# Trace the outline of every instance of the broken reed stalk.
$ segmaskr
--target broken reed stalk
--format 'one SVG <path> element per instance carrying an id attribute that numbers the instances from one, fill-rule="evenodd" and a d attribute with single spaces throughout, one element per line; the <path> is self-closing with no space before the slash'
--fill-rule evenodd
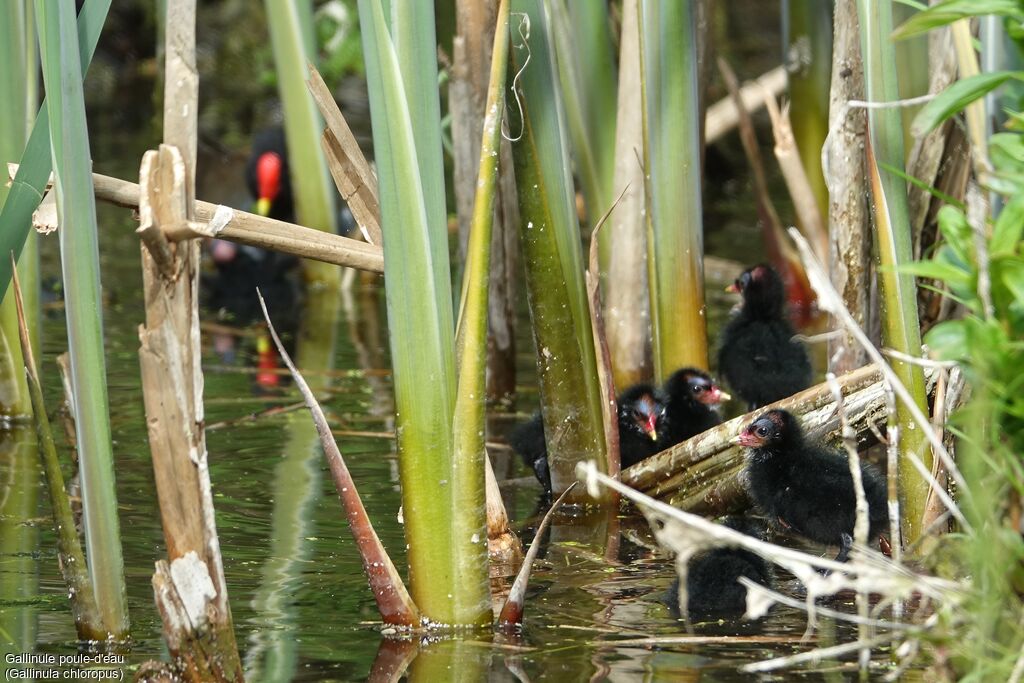
<path id="1" fill-rule="evenodd" d="M 168 241 L 173 242 L 196 238 L 213 237 L 341 266 L 346 266 L 378 273 L 383 273 L 383 256 L 380 246 L 265 217 L 224 206 L 196 200 L 194 219 L 169 228 Z M 138 184 L 112 177 L 93 173 L 93 183 L 97 199 L 126 208 L 139 209 L 141 188 Z M 20 167 L 16 164 L 8 164 L 8 176 L 12 178 Z"/>
<path id="2" fill-rule="evenodd" d="M 799 263 L 799 257 L 786 238 L 785 231 L 769 192 L 764 164 L 752 119 L 740 96 L 738 80 L 733 70 L 724 59 L 718 58 L 719 71 L 739 114 L 739 134 L 746 157 L 751 169 L 755 196 L 764 234 L 764 242 L 770 259 L 779 270 L 785 284 L 788 299 L 806 306 L 811 302 L 811 293 Z"/>
<path id="3" fill-rule="evenodd" d="M 198 303 L 200 242 L 188 239 L 171 246 L 165 233 L 194 221 L 198 94 L 198 75 L 195 63 L 196 0 L 168 0 L 167 5 L 165 48 L 164 145 L 144 155 L 140 171 L 141 254 L 147 319 L 140 329 L 140 366 L 149 439 L 168 560 L 158 560 L 152 580 L 156 604 L 162 618 L 164 637 L 172 658 L 170 673 L 189 681 L 242 681 L 244 675 L 236 644 L 215 519 L 205 436 Z"/>
<path id="4" fill-rule="evenodd" d="M 407 591 L 397 570 L 379 539 L 367 514 L 350 473 L 337 445 L 332 437 L 330 427 L 317 399 L 285 349 L 272 323 L 261 293 L 257 289 L 257 295 L 272 338 L 283 361 L 290 372 L 311 414 L 340 499 L 345 509 L 350 528 L 361 555 L 364 569 L 383 621 L 388 624 L 413 628 L 419 624 L 419 612 Z"/>
<path id="5" fill-rule="evenodd" d="M 824 263 L 828 261 L 829 247 L 828 235 L 820 210 L 818 201 L 801 159 L 801 153 L 797 146 L 790 120 L 790 103 L 785 102 L 780 110 L 775 97 L 765 92 L 765 102 L 772 125 L 775 142 L 773 150 L 782 172 L 797 215 L 800 228 L 808 239 L 814 246 L 816 255 Z"/>
<path id="6" fill-rule="evenodd" d="M 377 178 L 362 152 L 346 120 L 321 75 L 314 65 L 308 64 L 310 76 L 307 86 L 324 120 L 326 126 L 321 141 L 330 172 L 339 191 L 352 213 L 366 241 L 379 247 L 382 243 L 379 199 L 377 193 Z"/>
<path id="7" fill-rule="evenodd" d="M 596 224 L 592 233 L 589 251 L 588 269 L 585 274 L 585 278 L 593 341 L 597 355 L 596 364 L 600 387 L 608 472 L 610 476 L 617 477 L 621 471 L 620 442 L 617 414 L 617 403 L 611 356 L 602 313 L 599 254 L 600 232 L 607 220 L 629 188 L 627 186 Z"/>
<path id="8" fill-rule="evenodd" d="M 18 273 L 12 252 L 12 285 L 19 329 L 19 335 L 28 391 L 30 396 L 41 460 L 52 510 L 54 530 L 57 537 L 57 562 L 67 587 L 71 610 L 79 639 L 86 641 L 102 641 L 107 639 L 108 632 L 99 613 L 83 550 L 76 531 L 76 526 L 44 402 L 27 325 Z"/>
<path id="9" fill-rule="evenodd" d="M 519 572 L 511 588 L 497 621 L 498 629 L 509 630 L 522 625 L 523 620 L 526 592 L 533 564 L 541 545 L 542 537 L 550 524 L 554 514 L 561 506 L 578 482 L 572 482 L 555 501 L 544 517 L 535 534 L 534 539 L 527 552 Z"/>

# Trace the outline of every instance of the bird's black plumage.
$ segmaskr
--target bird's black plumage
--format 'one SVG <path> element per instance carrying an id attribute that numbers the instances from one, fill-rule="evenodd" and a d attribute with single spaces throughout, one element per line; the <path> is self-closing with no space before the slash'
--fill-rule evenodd
<path id="1" fill-rule="evenodd" d="M 739 397 L 755 408 L 789 396 L 808 387 L 811 381 L 811 363 L 803 344 L 792 339 L 795 332 L 786 316 L 784 287 L 780 278 L 771 266 L 761 264 L 746 270 L 736 281 L 732 288 L 742 294 L 743 302 L 738 312 L 728 323 L 722 333 L 718 362 L 719 374 Z"/>
<path id="2" fill-rule="evenodd" d="M 754 553 L 741 548 L 719 547 L 692 557 L 687 567 L 687 611 L 689 615 L 699 617 L 738 615 L 745 613 L 747 589 L 738 581 L 741 576 L 770 588 L 774 583 L 774 573 L 770 564 Z M 760 540 L 765 540 L 766 530 L 764 524 L 754 519 L 743 517 L 728 517 L 721 521 L 725 526 Z M 670 587 L 667 602 L 674 613 L 679 611 L 679 583 L 677 578 Z"/>
<path id="3" fill-rule="evenodd" d="M 666 418 L 660 432 L 664 433 L 661 449 L 668 448 L 721 423 L 721 417 L 715 407 L 722 401 L 730 398 L 714 382 L 708 374 L 696 368 L 683 368 L 673 373 L 663 384 L 662 390 L 666 403 Z"/>
<path id="4" fill-rule="evenodd" d="M 625 468 L 651 456 L 666 447 L 659 433 L 665 412 L 665 401 L 660 391 L 648 384 L 638 384 L 624 391 L 617 399 L 621 466 Z M 527 466 L 531 468 L 546 492 L 550 493 L 552 489 L 543 422 L 540 413 L 536 413 L 531 419 L 515 428 L 509 436 L 510 444 Z"/>
<path id="5" fill-rule="evenodd" d="M 838 560 L 845 561 L 852 539 L 856 518 L 854 486 L 846 455 L 806 439 L 796 417 L 783 410 L 772 410 L 755 420 L 743 430 L 737 439 L 739 443 L 749 448 L 745 472 L 747 487 L 753 501 L 769 519 L 778 523 L 782 528 L 815 542 L 840 546 Z M 877 538 L 888 527 L 886 481 L 872 465 L 861 463 L 861 472 L 866 501 L 868 505 L 869 540 Z"/>

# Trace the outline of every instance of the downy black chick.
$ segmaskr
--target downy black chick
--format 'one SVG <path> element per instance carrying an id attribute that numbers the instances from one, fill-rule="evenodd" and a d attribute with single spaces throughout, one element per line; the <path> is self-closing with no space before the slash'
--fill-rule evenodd
<path id="1" fill-rule="evenodd" d="M 767 587 L 774 585 L 774 573 L 771 565 L 753 552 L 736 547 L 720 547 L 698 554 L 691 559 L 687 567 L 687 612 L 692 617 L 710 617 L 743 614 L 746 610 L 747 589 L 738 581 L 741 576 Z M 752 518 L 732 516 L 720 521 L 723 525 L 757 539 L 766 540 L 766 528 L 763 522 Z M 666 600 L 674 614 L 680 613 L 679 596 L 679 582 L 677 578 L 670 588 Z"/>
<path id="2" fill-rule="evenodd" d="M 840 546 L 836 561 L 845 561 L 851 546 L 856 518 L 854 486 L 846 455 L 820 444 L 806 439 L 799 423 L 793 415 L 783 410 L 772 410 L 753 421 L 734 440 L 748 449 L 745 475 L 748 490 L 754 503 L 771 520 L 778 523 L 784 529 L 818 543 Z M 861 473 L 866 501 L 868 505 L 869 541 L 879 537 L 888 528 L 886 483 L 884 476 L 869 464 L 861 463 Z"/>
<path id="3" fill-rule="evenodd" d="M 717 406 L 731 397 L 718 386 L 707 373 L 695 368 L 683 368 L 673 373 L 665 382 L 661 389 L 666 401 L 666 421 L 661 429 L 662 435 L 661 449 L 667 448 L 718 425 L 721 421 Z"/>
<path id="4" fill-rule="evenodd" d="M 735 392 L 742 399 L 753 409 L 789 396 L 808 387 L 811 381 L 812 370 L 809 357 L 803 344 L 792 339 L 795 332 L 786 315 L 785 295 L 782 282 L 775 270 L 769 265 L 761 264 L 748 269 L 726 290 L 742 294 L 743 302 L 738 312 L 727 324 L 721 337 L 718 365 L 719 374 Z"/>
<path id="5" fill-rule="evenodd" d="M 658 390 L 648 384 L 638 384 L 624 391 L 617 399 L 621 466 L 625 468 L 653 455 L 662 449 L 659 432 L 666 408 L 664 399 Z M 534 472 L 546 493 L 550 494 L 552 489 L 543 422 L 539 411 L 528 421 L 515 428 L 509 437 L 510 444 L 523 460 Z"/>

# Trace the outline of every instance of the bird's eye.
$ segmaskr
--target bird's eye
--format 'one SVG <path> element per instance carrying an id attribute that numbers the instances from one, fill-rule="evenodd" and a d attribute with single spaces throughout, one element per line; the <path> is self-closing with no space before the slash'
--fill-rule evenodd
<path id="1" fill-rule="evenodd" d="M 702 385 L 696 384 L 692 386 L 692 389 L 693 393 L 698 394 L 704 391 L 705 389 L 706 388 Z"/>
<path id="2" fill-rule="evenodd" d="M 760 437 L 766 437 L 768 434 L 768 429 L 763 426 L 758 426 L 755 431 L 756 435 Z"/>

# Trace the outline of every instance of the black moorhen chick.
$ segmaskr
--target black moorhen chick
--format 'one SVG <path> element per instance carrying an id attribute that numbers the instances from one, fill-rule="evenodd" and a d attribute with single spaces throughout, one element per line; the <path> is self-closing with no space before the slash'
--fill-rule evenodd
<path id="1" fill-rule="evenodd" d="M 621 468 L 627 467 L 660 452 L 664 447 L 658 433 L 666 409 L 665 400 L 658 390 L 648 384 L 638 384 L 626 390 L 617 398 Z M 510 444 L 533 471 L 547 494 L 551 493 L 552 489 L 542 417 L 539 411 L 528 421 L 518 426 L 509 436 Z"/>
<path id="2" fill-rule="evenodd" d="M 742 576 L 767 587 L 772 587 L 774 583 L 774 572 L 771 565 L 755 553 L 740 548 L 720 547 L 697 555 L 690 560 L 687 569 L 687 611 L 690 616 L 709 617 L 743 614 L 746 610 L 747 589 L 737 580 Z M 720 521 L 723 525 L 757 539 L 766 540 L 767 530 L 762 521 L 744 517 L 728 517 Z M 679 613 L 679 582 L 677 578 L 670 587 L 666 601 L 674 615 Z"/>
<path id="3" fill-rule="evenodd" d="M 781 527 L 817 543 L 838 545 L 840 550 L 835 560 L 846 561 L 851 545 L 856 516 L 854 486 L 846 455 L 818 443 L 808 442 L 796 418 L 785 410 L 771 410 L 752 422 L 734 440 L 749 449 L 745 471 L 748 490 L 754 502 L 770 520 L 777 521 Z M 861 469 L 864 492 L 868 505 L 869 541 L 878 537 L 888 528 L 886 479 L 872 466 L 862 462 Z"/>
<path id="4" fill-rule="evenodd" d="M 743 302 L 739 311 L 728 323 L 723 332 L 718 365 L 720 375 L 737 394 L 753 409 L 789 396 L 808 387 L 811 381 L 811 364 L 806 350 L 802 344 L 792 339 L 795 332 L 786 316 L 784 287 L 781 280 L 771 265 L 759 264 L 747 270 L 726 290 L 743 294 Z"/>
<path id="5" fill-rule="evenodd" d="M 718 425 L 722 420 L 716 408 L 723 401 L 731 399 L 712 379 L 708 374 L 696 368 L 683 368 L 673 373 L 665 382 L 661 390 L 666 399 L 666 417 L 660 449 L 667 448 Z"/>

